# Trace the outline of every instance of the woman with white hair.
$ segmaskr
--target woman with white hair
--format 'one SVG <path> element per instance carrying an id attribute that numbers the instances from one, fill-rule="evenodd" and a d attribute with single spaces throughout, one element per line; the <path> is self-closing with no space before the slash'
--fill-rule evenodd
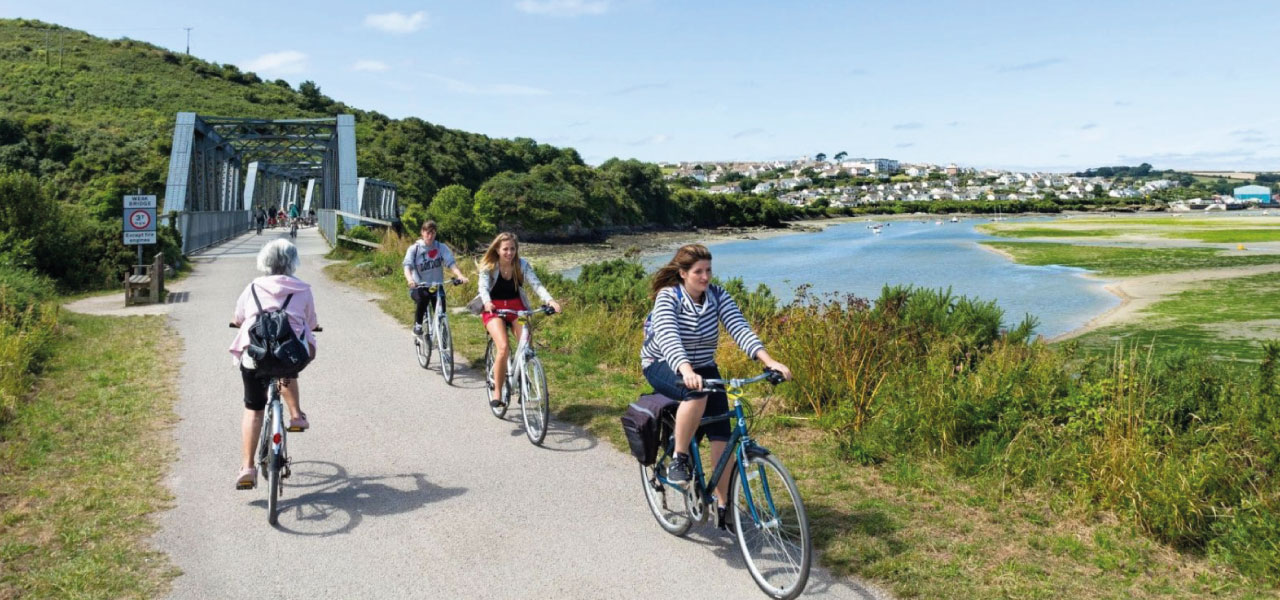
<path id="1" fill-rule="evenodd" d="M 313 331 L 318 325 L 313 296 L 309 285 L 293 276 L 300 264 L 296 247 L 286 239 L 277 239 L 265 245 L 257 255 L 257 268 L 263 275 L 253 280 L 240 294 L 232 322 L 240 328 L 229 350 L 241 372 L 245 411 L 242 418 L 242 465 L 236 483 L 237 489 L 252 489 L 258 474 L 252 460 L 267 398 L 268 378 L 257 377 L 250 357 L 244 352 L 249 343 L 249 331 L 256 321 L 260 302 L 262 313 L 277 310 L 289 300 L 285 309 L 290 324 L 300 340 L 305 343 L 313 360 L 317 351 Z M 301 411 L 296 374 L 282 378 L 283 400 L 291 416 L 288 431 L 305 431 L 309 426 L 306 414 Z"/>

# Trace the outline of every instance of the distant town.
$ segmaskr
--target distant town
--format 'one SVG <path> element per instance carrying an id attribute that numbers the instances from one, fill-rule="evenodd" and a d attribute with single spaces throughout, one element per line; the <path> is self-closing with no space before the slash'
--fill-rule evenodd
<path id="1" fill-rule="evenodd" d="M 1106 176 L 1099 174 L 1073 174 L 964 168 L 955 165 L 907 164 L 889 158 L 849 158 L 842 152 L 829 160 L 824 154 L 799 159 L 756 162 L 697 162 L 659 163 L 667 181 L 716 194 L 746 194 L 767 195 L 794 206 L 854 207 L 897 202 L 972 201 L 1102 200 L 1143 202 L 1152 200 L 1165 203 L 1169 210 L 1225 209 L 1232 210 L 1250 205 L 1271 205 L 1275 202 L 1267 185 L 1234 185 L 1229 179 L 1253 179 L 1252 173 L 1183 173 L 1151 171 L 1149 164 L 1140 174 L 1150 172 L 1150 176 Z"/>

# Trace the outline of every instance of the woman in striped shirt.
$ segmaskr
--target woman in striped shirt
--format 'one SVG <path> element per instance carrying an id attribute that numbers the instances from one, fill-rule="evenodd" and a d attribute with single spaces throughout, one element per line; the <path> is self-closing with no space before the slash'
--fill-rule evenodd
<path id="1" fill-rule="evenodd" d="M 652 284 L 654 302 L 641 355 L 644 375 L 656 392 L 681 401 L 676 417 L 675 436 L 676 452 L 668 471 L 668 479 L 674 482 L 684 482 L 690 479 L 689 445 L 703 416 L 718 416 L 728 412 L 727 396 L 722 392 L 708 394 L 700 392 L 703 378 L 721 378 L 714 359 L 721 324 L 742 350 L 749 356 L 790 379 L 791 373 L 787 366 L 773 359 L 753 331 L 731 296 L 721 286 L 711 285 L 711 254 L 705 246 L 691 243 L 680 248 L 671 261 L 654 274 Z M 711 439 L 714 464 L 725 450 L 731 428 L 726 420 L 706 427 L 707 437 Z M 727 499 L 729 477 L 722 477 L 716 486 L 719 521 L 723 528 L 723 512 Z"/>

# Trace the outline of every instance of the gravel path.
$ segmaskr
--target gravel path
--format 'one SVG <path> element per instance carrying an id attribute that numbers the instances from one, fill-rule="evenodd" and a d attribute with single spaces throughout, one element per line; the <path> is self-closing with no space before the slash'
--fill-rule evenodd
<path id="1" fill-rule="evenodd" d="M 647 598 L 691 594 L 695 597 L 764 598 L 741 563 L 733 538 L 710 529 L 696 529 L 684 540 L 660 530 L 643 501 L 634 460 L 576 429 L 553 422 L 544 448 L 534 448 L 524 436 L 516 410 L 503 422 L 490 415 L 476 373 L 460 369 L 453 388 L 445 385 L 433 362 L 430 372 L 417 367 L 408 330 L 378 309 L 364 293 L 326 279 L 320 270 L 327 247 L 314 229 L 303 229 L 297 241 L 304 258 L 300 277 L 313 284 L 322 327 L 317 360 L 301 375 L 302 399 L 313 429 L 289 437 L 294 470 L 285 488 L 278 530 L 266 523 L 265 489 L 235 492 L 241 410 L 239 377 L 226 350 L 234 333 L 227 326 L 238 293 L 253 276 L 257 248 L 280 234 L 247 235 L 195 256 L 196 272 L 183 281 L 184 301 L 170 305 L 170 320 L 183 339 L 177 403 L 180 420 L 174 430 L 179 450 L 166 483 L 174 495 L 173 508 L 157 517 L 161 530 L 152 540 L 182 571 L 170 592 L 173 598 Z M 885 594 L 860 583 L 833 578 L 815 567 L 806 597 L 883 598 Z"/>

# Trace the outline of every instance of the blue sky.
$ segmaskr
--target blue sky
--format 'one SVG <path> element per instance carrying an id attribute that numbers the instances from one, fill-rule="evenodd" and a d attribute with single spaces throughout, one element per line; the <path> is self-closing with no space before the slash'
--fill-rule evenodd
<path id="1" fill-rule="evenodd" d="M 593 165 L 615 155 L 653 161 L 793 158 L 820 152 L 969 166 L 1056 170 L 1148 162 L 1159 168 L 1280 170 L 1280 2 L 1163 2 L 817 2 L 605 0 L 376 1 L 360 3 L 319 0 L 307 3 L 222 1 L 201 4 L 156 0 L 89 2 L 0 0 L 0 16 L 38 18 L 110 38 L 129 37 L 182 51 L 189 25 L 193 55 L 295 83 L 313 79 L 331 97 L 394 117 L 416 116 L 438 124 L 499 137 L 522 136 L 576 149 Z"/>

